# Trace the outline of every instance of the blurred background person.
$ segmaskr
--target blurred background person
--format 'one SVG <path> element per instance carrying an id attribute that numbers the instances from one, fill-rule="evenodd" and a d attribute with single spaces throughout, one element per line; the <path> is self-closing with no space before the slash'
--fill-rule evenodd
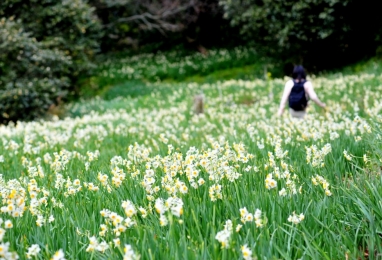
<path id="1" fill-rule="evenodd" d="M 283 94 L 278 112 L 278 116 L 281 116 L 283 113 L 288 100 L 289 110 L 292 117 L 300 118 L 304 118 L 306 114 L 306 109 L 308 105 L 308 101 L 311 100 L 324 109 L 327 106 L 322 102 L 319 99 L 313 88 L 312 82 L 306 80 L 306 76 L 305 69 L 300 65 L 296 65 L 293 70 L 292 79 L 286 82 Z"/>

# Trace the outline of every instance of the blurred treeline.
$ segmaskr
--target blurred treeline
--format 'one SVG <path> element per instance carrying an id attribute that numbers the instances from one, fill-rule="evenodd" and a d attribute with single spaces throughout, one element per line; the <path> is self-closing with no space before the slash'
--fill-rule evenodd
<path id="1" fill-rule="evenodd" d="M 382 51 L 382 20 L 379 14 L 379 1 L 369 0 L 192 0 L 0 0 L 0 123 L 7 123 L 11 121 L 34 119 L 61 100 L 79 93 L 78 82 L 80 77 L 92 74 L 95 55 L 121 51 L 148 52 L 164 51 L 178 48 L 200 52 L 207 56 L 210 48 L 231 48 L 237 46 L 247 46 L 255 49 L 263 55 L 279 61 L 288 71 L 291 64 L 301 63 L 316 71 L 337 68 L 372 56 L 379 55 Z"/>

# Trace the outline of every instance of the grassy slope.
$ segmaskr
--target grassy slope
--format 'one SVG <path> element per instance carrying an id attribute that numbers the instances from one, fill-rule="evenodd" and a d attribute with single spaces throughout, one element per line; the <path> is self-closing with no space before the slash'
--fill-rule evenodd
<path id="1" fill-rule="evenodd" d="M 169 197 L 162 179 L 172 164 L 182 165 L 175 176 L 188 187 L 188 193 L 175 195 L 182 199 L 184 212 L 180 218 L 168 213 L 169 226 L 161 227 L 155 210 L 145 218 L 139 213 L 133 216 L 138 225 L 120 234 L 121 244 L 130 244 L 145 259 L 241 259 L 241 246 L 246 244 L 259 259 L 348 259 L 367 258 L 377 258 L 376 254 L 381 251 L 382 211 L 380 206 L 382 185 L 379 167 L 382 154 L 380 137 L 381 81 L 380 73 L 370 76 L 370 72 L 381 72 L 381 66 L 373 60 L 355 74 L 351 71 L 312 78 L 318 94 L 331 108 L 327 112 L 312 106 L 304 123 L 274 116 L 284 83 L 284 79 L 276 79 L 243 81 L 239 80 L 219 82 L 221 78 L 242 73 L 240 69 L 223 69 L 196 79 L 203 84 L 194 84 L 192 76 L 184 78 L 181 82 L 142 83 L 142 79 L 114 85 L 99 92 L 102 98 L 80 102 L 69 107 L 70 115 L 78 117 L 52 122 L 34 123 L 1 128 L 0 153 L 6 163 L 0 163 L 0 170 L 7 185 L 9 180 L 25 176 L 24 188 L 33 179 L 50 193 L 47 205 L 41 205 L 41 214 L 46 217 L 53 213 L 55 221 L 40 228 L 35 225 L 37 216 L 27 210 L 22 218 L 13 218 L 4 213 L 2 217 L 12 219 L 15 228 L 7 230 L 4 241 L 10 241 L 12 251 L 17 249 L 22 260 L 30 244 L 38 244 L 42 247 L 41 259 L 48 259 L 58 248 L 63 248 L 67 259 L 116 259 L 122 256 L 122 248 L 112 246 L 115 236 L 112 224 L 108 224 L 109 231 L 105 237 L 99 237 L 100 225 L 106 223 L 100 212 L 104 208 L 126 217 L 121 205 L 123 200 L 131 200 L 136 207 L 141 206 L 148 210 L 155 203 L 148 200 L 146 189 L 141 185 L 145 178 L 147 166 L 158 162 L 160 166 L 155 169 L 155 184 L 161 189 L 153 195 L 155 199 Z M 228 219 L 232 220 L 234 231 L 238 224 L 244 225 L 240 231 L 232 233 L 226 250 L 215 238 Z M 321 168 L 308 163 L 306 148 L 322 148 L 328 142 L 333 149 L 326 157 L 314 152 L 318 160 L 322 157 L 324 164 Z M 77 178 L 81 181 L 81 190 L 70 196 L 64 195 L 72 185 L 67 183 L 61 188 L 53 188 L 57 181 L 57 172 L 72 181 Z M 263 227 L 258 229 L 253 222 L 240 222 L 240 210 L 245 207 L 253 214 L 257 208 L 264 212 L 261 216 Z M 193 95 L 202 91 L 206 98 L 204 116 L 194 116 L 191 109 Z M 103 252 L 84 252 L 89 244 L 89 237 L 93 236 L 110 243 L 111 248 Z M 206 183 L 194 190 L 184 168 L 189 165 L 199 170 L 198 178 L 204 178 Z M 217 166 L 222 173 L 227 165 L 242 176 L 231 182 L 226 172 L 219 181 L 210 180 Z M 65 150 L 82 155 L 69 154 L 67 168 L 56 172 L 54 161 L 66 161 L 53 153 Z M 49 153 L 53 160 L 41 161 L 46 177 L 30 175 L 39 158 Z M 111 182 L 116 173 L 114 166 L 120 167 L 126 175 L 120 188 Z M 222 200 L 210 201 L 211 187 L 215 184 L 222 185 Z M 292 224 L 287 218 L 294 213 L 306 215 L 300 224 Z M 99 173 L 106 174 L 111 188 L 110 194 L 98 179 Z M 269 190 L 264 185 L 269 173 L 277 182 L 277 187 Z M 132 164 L 124 163 L 112 166 L 110 160 L 118 155 Z M 289 169 L 290 177 L 277 177 L 275 171 Z M 63 208 L 55 207 L 50 198 L 55 198 L 64 204 Z M 100 150 L 99 158 L 90 161 L 90 153 Z M 99 191 L 91 191 L 84 182 L 99 186 Z M 353 156 L 350 162 L 343 156 L 344 149 Z M 202 158 L 206 159 L 212 167 L 202 167 Z M 316 186 L 312 180 L 318 175 L 322 177 Z M 283 188 L 288 192 L 284 198 L 278 194 Z M 186 157 L 195 153 L 194 164 Z M 31 196 L 27 192 L 26 201 L 30 206 Z M 332 196 L 325 195 L 325 188 L 331 191 Z M 269 152 L 276 158 L 274 166 Z M 1 191 L 7 197 L 9 188 Z M 252 65 L 244 65 L 250 73 Z M 175 148 L 168 153 L 170 143 Z M 368 126 L 372 126 L 372 133 L 367 132 Z M 363 161 L 364 154 L 370 161 Z"/>

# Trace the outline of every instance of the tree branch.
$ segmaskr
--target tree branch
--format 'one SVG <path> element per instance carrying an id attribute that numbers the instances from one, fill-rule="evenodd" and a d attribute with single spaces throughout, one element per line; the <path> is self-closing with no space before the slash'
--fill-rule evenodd
<path id="1" fill-rule="evenodd" d="M 171 19 L 190 8 L 196 8 L 197 2 L 196 0 L 189 0 L 185 3 L 180 3 L 180 1 L 163 1 L 159 3 L 158 2 L 154 3 L 151 1 L 145 0 L 147 1 L 139 1 L 141 9 L 147 10 L 139 14 L 135 14 L 128 17 L 122 17 L 104 26 L 108 28 L 114 26 L 119 23 L 126 23 L 133 22 L 137 23 L 140 28 L 147 30 L 157 29 L 161 34 L 165 35 L 167 31 L 181 31 L 185 26 L 181 23 L 173 21 L 172 23 Z"/>

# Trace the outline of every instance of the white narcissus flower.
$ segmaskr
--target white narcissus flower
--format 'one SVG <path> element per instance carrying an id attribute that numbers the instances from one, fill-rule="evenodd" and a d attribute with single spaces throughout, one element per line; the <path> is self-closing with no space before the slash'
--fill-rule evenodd
<path id="1" fill-rule="evenodd" d="M 246 260 L 252 260 L 252 251 L 248 247 L 246 244 L 242 246 L 241 249 L 243 257 Z"/>
<path id="2" fill-rule="evenodd" d="M 26 254 L 28 259 L 30 259 L 35 256 L 37 256 L 40 251 L 41 250 L 39 245 L 38 244 L 34 244 L 32 245 L 28 248 L 28 252 Z"/>

